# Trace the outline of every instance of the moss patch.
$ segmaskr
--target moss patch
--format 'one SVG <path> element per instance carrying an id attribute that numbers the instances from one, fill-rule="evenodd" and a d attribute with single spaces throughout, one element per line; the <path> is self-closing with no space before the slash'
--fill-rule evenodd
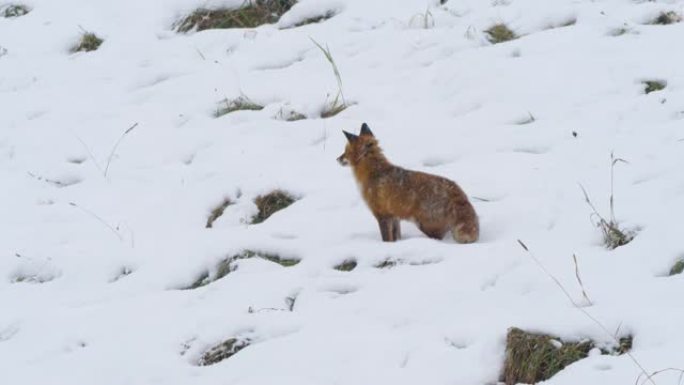
<path id="1" fill-rule="evenodd" d="M 276 212 L 286 208 L 296 201 L 296 198 L 290 194 L 281 190 L 275 190 L 267 194 L 256 197 L 254 201 L 258 209 L 258 214 L 252 217 L 251 224 L 257 224 L 263 222 Z"/>
<path id="2" fill-rule="evenodd" d="M 93 51 L 98 49 L 103 42 L 103 40 L 95 34 L 91 32 L 84 32 L 81 37 L 80 42 L 73 47 L 72 46 L 71 53 L 80 52 L 88 52 Z"/>
<path id="3" fill-rule="evenodd" d="M 567 342 L 549 335 L 529 333 L 517 328 L 511 328 L 508 332 L 506 342 L 506 350 L 504 368 L 500 379 L 507 385 L 514 385 L 520 383 L 532 384 L 547 380 L 567 366 L 587 356 L 590 350 L 596 347 L 593 341 Z M 632 345 L 632 337 L 620 338 L 620 345 L 612 349 L 601 349 L 602 354 L 622 354 L 630 350 Z"/>
<path id="4" fill-rule="evenodd" d="M 212 210 L 207 220 L 205 228 L 212 228 L 214 223 L 218 218 L 222 216 L 224 212 L 227 207 L 234 203 L 228 198 L 224 198 L 222 202 Z"/>
<path id="5" fill-rule="evenodd" d="M 347 272 L 354 270 L 357 266 L 357 261 L 353 259 L 349 259 L 340 263 L 335 266 L 334 267 L 335 270 Z"/>
<path id="6" fill-rule="evenodd" d="M 231 338 L 213 347 L 204 353 L 201 356 L 197 363 L 198 366 L 207 366 L 215 364 L 231 357 L 251 344 L 251 340 L 244 338 Z"/>
<path id="7" fill-rule="evenodd" d="M 209 9 L 198 9 L 177 23 L 176 31 L 184 33 L 194 30 L 199 31 L 210 29 L 249 28 L 254 28 L 264 24 L 271 24 L 277 22 L 281 15 L 288 11 L 296 2 L 295 0 L 246 0 L 240 8 L 234 9 L 228 9 L 224 8 L 211 10 Z"/>
<path id="8" fill-rule="evenodd" d="M 668 275 L 671 276 L 677 275 L 682 273 L 683 271 L 684 273 L 684 258 L 679 258 L 681 259 L 677 260 L 671 268 Z"/>
<path id="9" fill-rule="evenodd" d="M 645 94 L 650 94 L 648 93 L 660 91 L 666 88 L 667 84 L 667 82 L 660 80 L 647 80 L 642 82 L 644 86 L 644 90 Z"/>
<path id="10" fill-rule="evenodd" d="M 214 116 L 217 118 L 230 113 L 237 111 L 257 111 L 262 110 L 264 106 L 254 102 L 250 99 L 244 95 L 235 99 L 229 100 L 230 99 L 225 99 L 219 103 L 215 112 Z"/>
<path id="11" fill-rule="evenodd" d="M 682 22 L 682 16 L 674 11 L 668 11 L 666 12 L 662 12 L 654 19 L 649 24 L 656 25 L 667 25 Z"/>
<path id="12" fill-rule="evenodd" d="M 496 44 L 516 39 L 518 38 L 517 34 L 513 31 L 506 25 L 502 23 L 499 23 L 492 26 L 488 29 L 484 31 L 487 35 L 489 40 L 492 44 Z"/>

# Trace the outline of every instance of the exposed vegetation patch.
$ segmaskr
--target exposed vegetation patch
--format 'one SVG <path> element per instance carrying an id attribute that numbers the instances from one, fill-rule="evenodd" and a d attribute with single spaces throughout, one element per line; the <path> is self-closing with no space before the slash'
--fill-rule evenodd
<path id="1" fill-rule="evenodd" d="M 287 257 L 283 257 L 277 254 L 269 253 L 247 249 L 222 260 L 217 264 L 213 270 L 206 270 L 199 275 L 191 285 L 181 288 L 184 290 L 196 289 L 207 285 L 225 277 L 238 269 L 237 261 L 246 259 L 259 258 L 278 264 L 284 267 L 289 267 L 297 265 L 301 259 Z"/>
<path id="2" fill-rule="evenodd" d="M 282 120 L 290 122 L 296 121 L 303 120 L 307 119 L 307 116 L 299 112 L 294 110 L 287 107 L 281 107 L 274 117 L 275 119 Z"/>
<path id="3" fill-rule="evenodd" d="M 577 17 L 573 16 L 560 21 L 553 23 L 549 24 L 546 29 L 553 29 L 567 27 L 575 25 L 577 22 Z"/>
<path id="4" fill-rule="evenodd" d="M 115 282 L 133 273 L 133 269 L 127 266 L 122 266 L 119 270 L 115 276 L 111 281 L 111 282 Z"/>
<path id="5" fill-rule="evenodd" d="M 645 94 L 650 94 L 648 93 L 660 91 L 666 88 L 667 84 L 667 82 L 662 80 L 647 80 L 642 82 L 644 86 L 644 90 Z"/>
<path id="6" fill-rule="evenodd" d="M 287 27 L 290 28 L 294 28 L 306 25 L 311 24 L 319 23 L 327 20 L 335 16 L 336 12 L 332 10 L 329 10 L 323 14 L 317 16 L 313 16 L 305 19 L 295 24 L 291 27 Z"/>
<path id="7" fill-rule="evenodd" d="M 674 11 L 668 11 L 666 12 L 662 12 L 655 18 L 649 24 L 656 25 L 667 25 L 682 22 L 682 16 Z"/>
<path id="8" fill-rule="evenodd" d="M 234 203 L 228 198 L 224 198 L 224 199 L 219 205 L 212 209 L 206 223 L 206 228 L 212 228 L 214 223 L 218 218 L 222 216 L 224 212 L 227 207 Z"/>
<path id="9" fill-rule="evenodd" d="M 23 16 L 29 13 L 32 10 L 28 6 L 21 4 L 10 4 L 0 8 L 1 13 L 2 11 L 2 16 L 6 18 L 14 18 Z"/>
<path id="10" fill-rule="evenodd" d="M 683 271 L 684 273 L 684 257 L 682 257 L 675 262 L 671 268 L 668 275 L 671 276 L 677 275 L 682 273 Z"/>
<path id="11" fill-rule="evenodd" d="M 383 269 L 387 269 L 392 268 L 398 265 L 401 261 L 389 258 L 388 258 L 374 265 L 375 268 Z"/>
<path id="12" fill-rule="evenodd" d="M 347 272 L 354 270 L 357 266 L 357 261 L 353 259 L 348 259 L 340 263 L 335 266 L 334 267 L 335 270 Z"/>
<path id="13" fill-rule="evenodd" d="M 326 103 L 320 113 L 321 118 L 329 118 L 335 116 L 345 110 L 349 107 L 346 103 L 341 102 L 337 97 L 329 103 Z"/>
<path id="14" fill-rule="evenodd" d="M 489 40 L 492 44 L 496 44 L 516 39 L 518 38 L 518 35 L 505 24 L 503 23 L 499 23 L 492 26 L 484 31 L 487 35 Z"/>
<path id="15" fill-rule="evenodd" d="M 275 190 L 267 194 L 256 197 L 254 201 L 258 209 L 258 213 L 251 218 L 251 224 L 257 224 L 263 222 L 276 212 L 286 208 L 296 201 L 296 199 L 293 195 L 281 190 Z"/>
<path id="16" fill-rule="evenodd" d="M 510 328 L 506 340 L 506 349 L 504 367 L 500 380 L 507 385 L 514 385 L 520 383 L 533 384 L 547 380 L 569 365 L 587 356 L 590 350 L 596 347 L 594 342 L 589 340 L 574 342 L 567 342 L 549 335 L 530 333 L 517 328 Z M 632 345 L 632 337 L 620 338 L 620 345 L 610 349 L 601 349 L 602 354 L 622 354 L 630 350 Z"/>
<path id="17" fill-rule="evenodd" d="M 227 98 L 220 102 L 215 112 L 214 116 L 217 118 L 236 111 L 257 111 L 262 110 L 264 106 L 254 102 L 246 96 L 243 95 L 231 100 Z"/>
<path id="18" fill-rule="evenodd" d="M 314 44 L 323 54 L 326 59 L 330 64 L 337 82 L 338 88 L 335 98 L 330 102 L 325 104 L 319 115 L 323 118 L 327 118 L 335 116 L 346 109 L 350 106 L 347 102 L 344 96 L 341 76 L 338 68 L 330 50 L 327 44 L 325 47 L 316 41 L 311 39 Z"/>
<path id="19" fill-rule="evenodd" d="M 255 28 L 261 25 L 274 23 L 297 2 L 295 0 L 246 0 L 240 8 L 232 9 L 220 8 L 222 9 L 198 9 L 177 23 L 175 28 L 177 32 L 187 33 L 194 30 L 199 31 L 210 29 L 251 28 Z"/>
<path id="20" fill-rule="evenodd" d="M 231 338 L 213 347 L 201 355 L 197 363 L 198 366 L 206 366 L 215 364 L 231 357 L 251 344 L 250 340 L 246 338 Z"/>
<path id="21" fill-rule="evenodd" d="M 81 36 L 79 43 L 72 47 L 71 51 L 72 53 L 81 52 L 88 52 L 97 50 L 104 41 L 93 32 L 84 32 Z"/>

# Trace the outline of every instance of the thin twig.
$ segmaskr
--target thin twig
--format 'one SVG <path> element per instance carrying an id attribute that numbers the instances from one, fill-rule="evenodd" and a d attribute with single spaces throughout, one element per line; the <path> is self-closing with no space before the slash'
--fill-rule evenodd
<path id="1" fill-rule="evenodd" d="M 119 145 L 127 134 L 129 133 L 138 126 L 138 123 L 136 122 L 126 130 L 124 132 L 117 141 L 113 147 L 107 159 L 107 163 L 103 174 L 106 179 L 108 171 L 112 159 L 115 153 L 115 152 Z"/>
<path id="2" fill-rule="evenodd" d="M 595 324 L 619 346 L 620 342 L 618 338 L 611 333 L 606 327 L 585 309 L 577 304 L 569 293 L 556 277 L 548 271 L 538 258 L 534 255 L 522 241 L 518 239 L 518 242 L 521 246 L 546 275 L 552 279 L 570 301 L 574 307 L 580 311 Z M 639 369 L 641 373 L 647 376 L 649 381 L 652 385 L 656 385 L 656 384 L 643 366 L 639 362 L 629 351 L 625 351 L 625 353 Z"/>
<path id="3" fill-rule="evenodd" d="M 73 202 L 69 202 L 69 205 L 77 208 L 91 216 L 107 227 L 111 232 L 115 234 L 119 240 L 119 241 L 123 242 L 123 238 L 122 237 L 116 229 L 99 216 L 94 213 L 93 212 L 82 207 Z"/>

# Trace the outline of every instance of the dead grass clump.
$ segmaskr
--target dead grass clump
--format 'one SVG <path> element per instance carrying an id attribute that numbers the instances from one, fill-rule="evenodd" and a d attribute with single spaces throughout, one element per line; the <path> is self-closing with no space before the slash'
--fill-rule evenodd
<path id="1" fill-rule="evenodd" d="M 78 44 L 71 48 L 71 53 L 82 52 L 88 52 L 97 50 L 104 41 L 94 33 L 90 32 L 83 32 L 80 40 Z"/>
<path id="2" fill-rule="evenodd" d="M 488 29 L 484 31 L 488 36 L 488 40 L 493 44 L 496 44 L 516 39 L 518 38 L 517 34 L 513 31 L 506 25 L 503 23 L 499 23 L 492 26 Z"/>
<path id="3" fill-rule="evenodd" d="M 234 203 L 228 198 L 224 198 L 222 202 L 212 210 L 207 220 L 205 228 L 212 228 L 214 223 L 218 218 L 222 216 L 226 208 Z"/>
<path id="4" fill-rule="evenodd" d="M 2 16 L 5 18 L 14 18 L 22 16 L 27 14 L 32 10 L 28 6 L 21 4 L 10 4 L 0 8 L 2 11 Z"/>
<path id="5" fill-rule="evenodd" d="M 256 197 L 254 201 L 258 209 L 258 213 L 252 217 L 251 224 L 256 224 L 261 223 L 267 219 L 276 212 L 286 208 L 296 201 L 296 198 L 287 192 L 280 190 L 275 190 L 267 194 Z"/>
<path id="6" fill-rule="evenodd" d="M 645 94 L 650 94 L 648 93 L 660 91 L 666 88 L 667 84 L 667 82 L 662 80 L 647 80 L 642 82 L 644 86 L 644 90 Z"/>
<path id="7" fill-rule="evenodd" d="M 655 25 L 667 25 L 682 22 L 682 16 L 674 11 L 665 11 L 660 13 L 657 17 L 650 22 L 650 24 Z"/>
<path id="8" fill-rule="evenodd" d="M 348 259 L 334 266 L 334 269 L 339 271 L 348 272 L 354 270 L 357 266 L 357 261 L 353 259 Z"/>
<path id="9" fill-rule="evenodd" d="M 549 335 L 530 333 L 517 328 L 510 328 L 507 335 L 504 368 L 500 379 L 507 385 L 513 385 L 520 383 L 533 384 L 547 380 L 564 368 L 573 363 L 588 356 L 589 351 L 596 347 L 594 342 L 589 340 L 574 342 L 568 342 Z M 601 349 L 602 354 L 610 354 L 619 355 L 631 350 L 633 338 L 630 336 L 619 339 L 620 345 L 609 349 Z"/>
<path id="10" fill-rule="evenodd" d="M 294 0 L 246 0 L 241 7 L 234 9 L 198 9 L 177 23 L 176 31 L 184 33 L 194 30 L 199 31 L 210 29 L 251 28 L 255 28 L 261 25 L 274 23 L 297 2 Z"/>
<path id="11" fill-rule="evenodd" d="M 201 356 L 197 363 L 198 366 L 205 366 L 212 365 L 229 358 L 237 353 L 251 344 L 250 340 L 246 338 L 231 338 L 213 347 L 204 353 Z"/>
<path id="12" fill-rule="evenodd" d="M 217 118 L 236 111 L 257 111 L 262 110 L 264 106 L 254 102 L 246 96 L 242 95 L 235 99 L 230 100 L 226 98 L 221 102 L 219 104 L 215 112 L 214 116 Z"/>

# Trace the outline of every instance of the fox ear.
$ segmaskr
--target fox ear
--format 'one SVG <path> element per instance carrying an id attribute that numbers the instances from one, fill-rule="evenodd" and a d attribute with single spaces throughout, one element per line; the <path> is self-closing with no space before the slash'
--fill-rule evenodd
<path id="1" fill-rule="evenodd" d="M 358 136 L 356 135 L 343 130 L 344 135 L 345 135 L 349 142 L 353 142 L 357 140 L 358 138 Z"/>
<path id="2" fill-rule="evenodd" d="M 374 136 L 368 125 L 365 123 L 363 123 L 361 127 L 360 134 L 361 135 L 367 135 Z"/>

